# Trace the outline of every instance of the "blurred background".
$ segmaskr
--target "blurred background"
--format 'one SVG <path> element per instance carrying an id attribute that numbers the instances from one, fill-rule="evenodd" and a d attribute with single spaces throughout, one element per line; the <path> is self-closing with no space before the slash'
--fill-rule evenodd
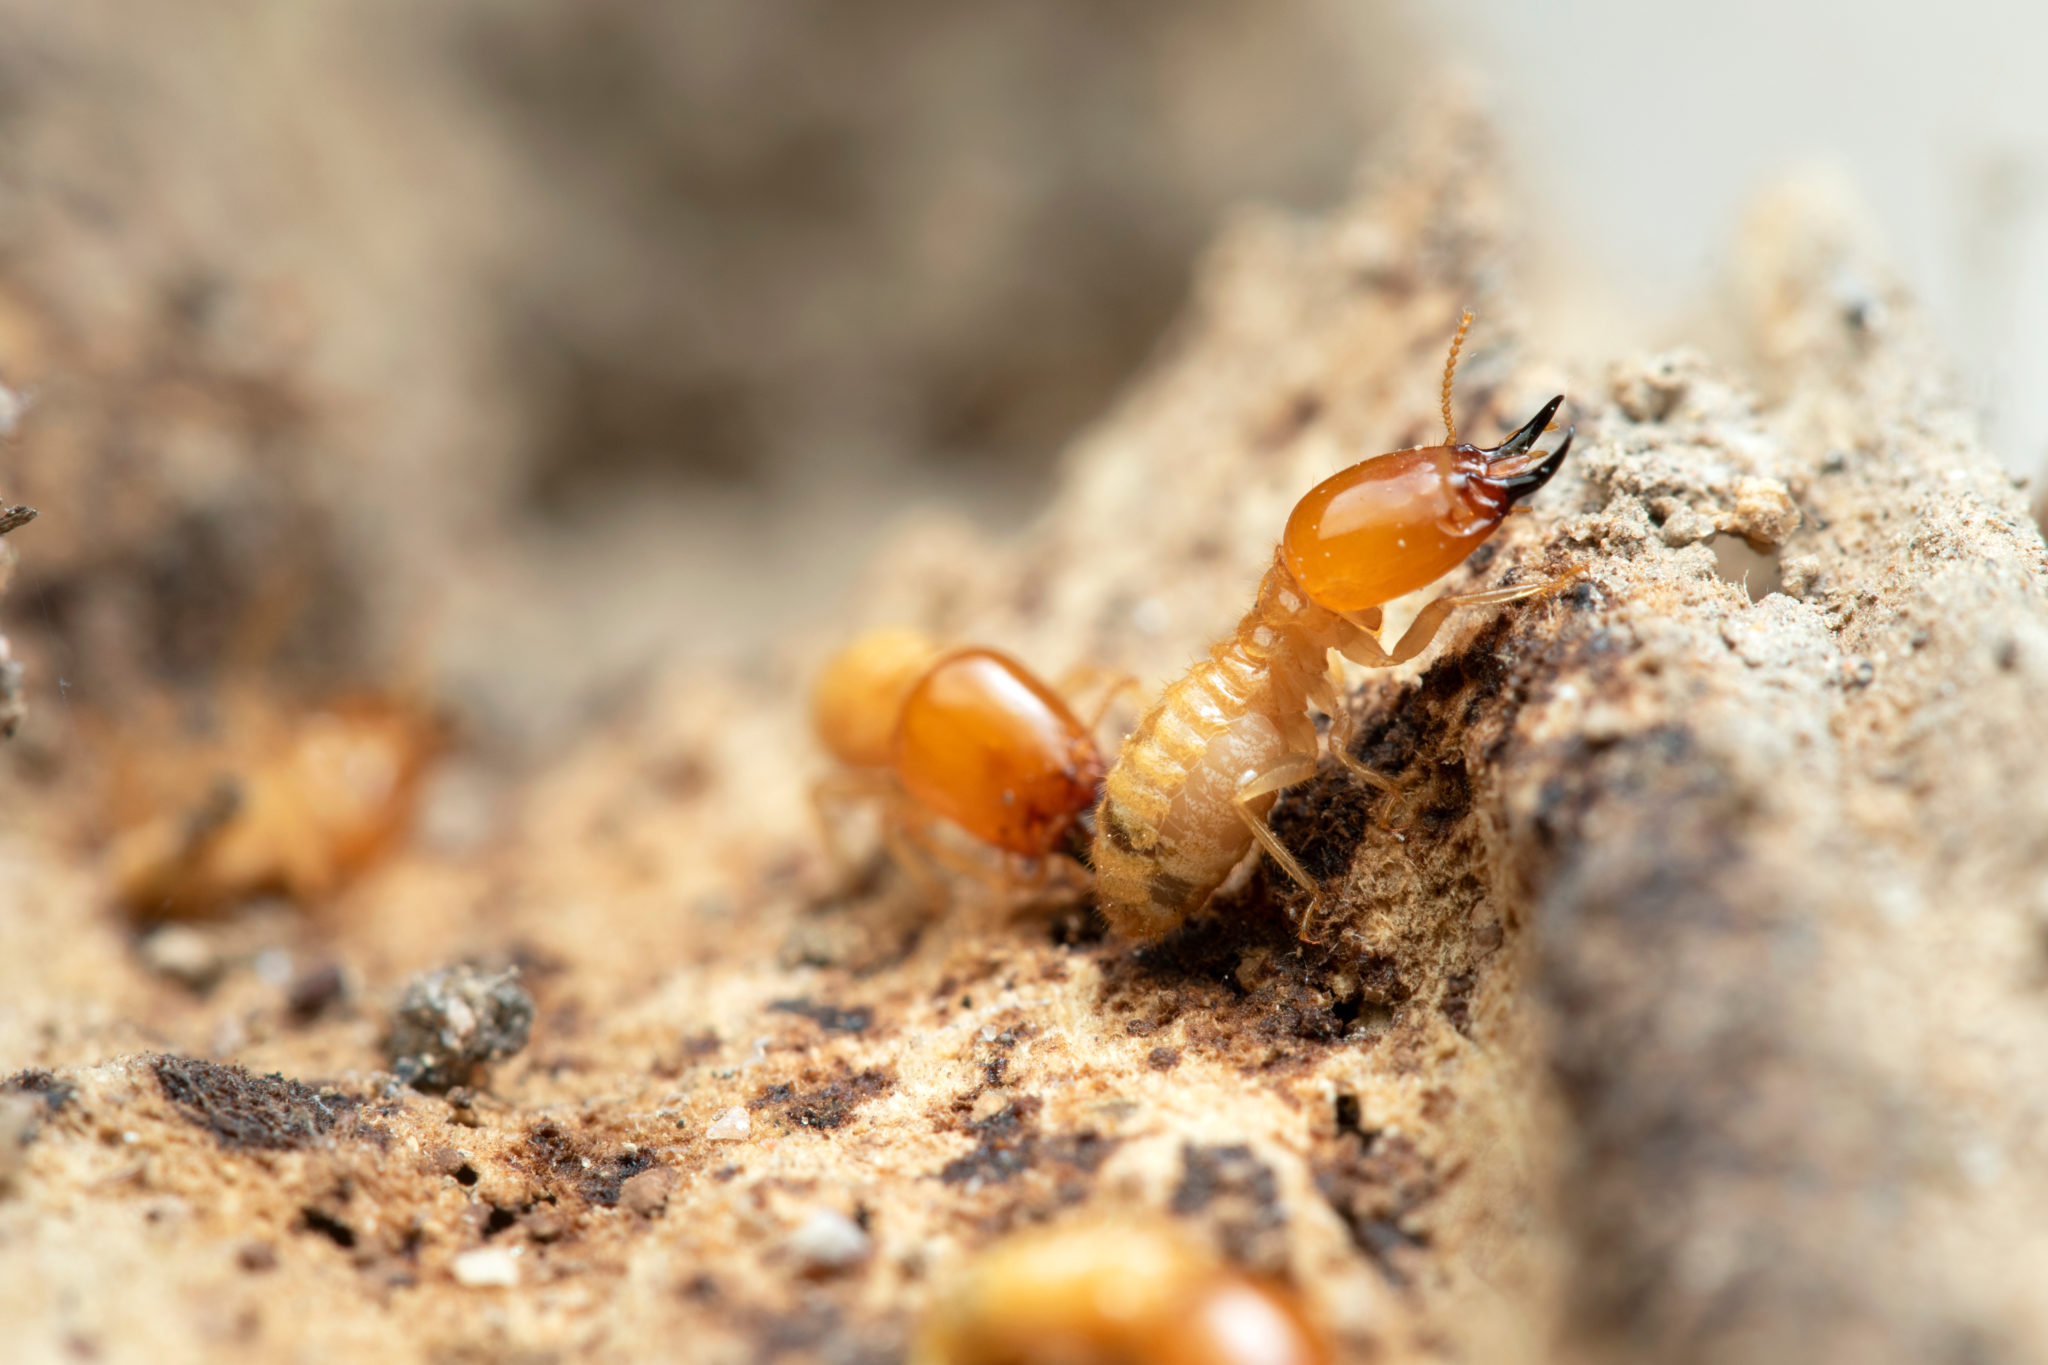
<path id="1" fill-rule="evenodd" d="M 1686 334 L 1713 303 L 1718 255 L 1753 192 L 1796 166 L 1832 166 L 1869 204 L 2009 467 L 2031 476 L 2048 458 L 2048 90 L 2029 67 L 2048 46 L 2048 9 L 1982 0 L 1942 6 L 1741 0 L 1699 9 L 1579 0 L 1538 7 L 1497 0 L 999 0 L 968 6 L 925 0 L 455 0 L 434 7 L 0 0 L 0 381 L 30 401 L 15 436 L 0 442 L 0 495 L 44 512 L 14 539 L 23 563 L 0 617 L 33 671 L 25 762 L 57 749 L 76 718 L 152 689 L 197 697 L 222 673 L 256 673 L 309 694 L 402 679 L 457 713 L 472 738 L 509 755 L 540 753 L 664 663 L 746 660 L 795 629 L 831 630 L 865 555 L 905 516 L 959 514 L 1000 535 L 1034 514 L 1065 442 L 1105 407 L 1169 330 L 1196 255 L 1234 205 L 1258 200 L 1308 212 L 1345 196 L 1361 159 L 1405 111 L 1465 79 L 1497 113 L 1537 258 L 1533 340 L 1589 365 Z"/>

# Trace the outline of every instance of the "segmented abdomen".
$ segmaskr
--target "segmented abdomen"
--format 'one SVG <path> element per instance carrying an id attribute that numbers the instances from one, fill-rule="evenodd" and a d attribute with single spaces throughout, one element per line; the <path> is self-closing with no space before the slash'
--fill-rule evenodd
<path id="1" fill-rule="evenodd" d="M 1116 933 L 1149 939 L 1169 932 L 1200 906 L 1246 852 L 1252 835 L 1231 801 L 1247 773 L 1267 771 L 1289 752 L 1288 738 L 1270 711 L 1265 671 L 1229 642 L 1171 686 L 1127 739 L 1106 782 L 1091 853 L 1099 905 Z M 1252 805 L 1261 816 L 1272 803 L 1270 795 Z"/>

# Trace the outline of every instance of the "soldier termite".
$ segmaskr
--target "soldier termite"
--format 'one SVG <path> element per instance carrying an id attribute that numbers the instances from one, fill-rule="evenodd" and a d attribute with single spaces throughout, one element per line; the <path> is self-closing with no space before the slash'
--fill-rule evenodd
<path id="1" fill-rule="evenodd" d="M 1320 887 L 1266 824 L 1278 792 L 1315 775 L 1318 739 L 1310 704 L 1332 717 L 1329 752 L 1357 778 L 1389 792 L 1396 786 L 1351 754 L 1354 725 L 1330 677 L 1330 650 L 1367 667 L 1391 667 L 1423 652 L 1454 608 L 1515 601 L 1559 588 L 1579 575 L 1439 598 L 1424 608 L 1390 650 L 1379 640 L 1383 605 L 1439 579 L 1494 533 L 1518 501 L 1535 493 L 1558 471 L 1571 445 L 1571 431 L 1547 454 L 1535 448 L 1564 400 L 1556 396 L 1502 443 L 1490 450 L 1459 442 L 1451 409 L 1451 382 L 1471 314 L 1466 311 L 1450 350 L 1441 391 L 1446 442 L 1384 454 L 1352 466 L 1314 487 L 1295 507 L 1254 604 L 1232 633 L 1161 696 L 1127 739 L 1106 781 L 1092 848 L 1098 904 L 1116 932 L 1145 939 L 1168 933 L 1204 902 L 1255 840 L 1312 897 L 1299 929 L 1305 939 L 1322 907 Z"/>

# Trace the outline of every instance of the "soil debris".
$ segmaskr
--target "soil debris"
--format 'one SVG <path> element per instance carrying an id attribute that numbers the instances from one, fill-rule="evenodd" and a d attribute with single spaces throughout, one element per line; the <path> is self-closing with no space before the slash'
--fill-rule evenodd
<path id="1" fill-rule="evenodd" d="M 655 1174 L 656 1154 L 636 1146 L 608 1152 L 576 1139 L 562 1124 L 550 1121 L 537 1124 L 526 1134 L 524 1162 L 552 1184 L 567 1185 L 588 1203 L 602 1207 L 618 1207 L 630 1183 L 644 1173 L 655 1177 L 636 1191 L 638 1199 L 656 1209 L 673 1186 L 673 1173 Z"/>
<path id="2" fill-rule="evenodd" d="M 324 1139 L 357 1108 L 359 1101 L 334 1090 L 317 1090 L 279 1075 L 253 1076 L 243 1068 L 174 1055 L 158 1055 L 150 1063 L 163 1093 L 190 1122 L 212 1131 L 223 1147 L 279 1150 L 307 1147 Z"/>
<path id="3" fill-rule="evenodd" d="M 1286 1216 L 1280 1201 L 1276 1173 L 1245 1144 L 1205 1146 L 1189 1143 L 1182 1147 L 1183 1175 L 1169 1205 L 1176 1215 L 1206 1217 L 1216 1228 L 1222 1252 L 1232 1262 L 1268 1275 L 1281 1275 L 1287 1268 Z"/>
<path id="4" fill-rule="evenodd" d="M 536 1010 L 532 998 L 519 983 L 516 967 L 493 973 L 465 963 L 421 974 L 410 981 L 394 1016 L 384 1049 L 394 1076 L 418 1089 L 433 1092 L 475 1083 L 487 1063 L 517 1054 L 527 1043 Z"/>
<path id="5" fill-rule="evenodd" d="M 0 1093 L 34 1097 L 40 1099 L 46 1115 L 55 1115 L 66 1107 L 76 1095 L 78 1088 L 74 1083 L 44 1069 L 28 1068 L 14 1074 L 0 1082 Z"/>
<path id="6" fill-rule="evenodd" d="M 824 1084 L 806 1090 L 790 1084 L 773 1085 L 761 1092 L 748 1106 L 752 1111 L 777 1110 L 790 1123 L 798 1127 L 821 1131 L 835 1130 L 845 1125 L 861 1105 L 890 1089 L 894 1082 L 894 1075 L 870 1067 L 856 1074 L 844 1074 Z"/>
<path id="7" fill-rule="evenodd" d="M 815 1003 L 806 997 L 774 1001 L 770 1006 L 771 1011 L 797 1015 L 811 1020 L 827 1033 L 860 1034 L 869 1028 L 873 1021 L 873 1011 L 866 1007 L 842 1008 L 828 1004 Z"/>

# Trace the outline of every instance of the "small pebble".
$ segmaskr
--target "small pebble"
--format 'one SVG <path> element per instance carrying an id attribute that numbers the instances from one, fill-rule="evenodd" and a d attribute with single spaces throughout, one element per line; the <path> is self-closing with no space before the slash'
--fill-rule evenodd
<path id="1" fill-rule="evenodd" d="M 503 1248 L 483 1248 L 460 1253 L 453 1261 L 452 1272 L 456 1282 L 466 1287 L 515 1287 L 519 1282 L 519 1262 L 510 1249 Z"/>
<path id="2" fill-rule="evenodd" d="M 645 1217 L 652 1217 L 662 1211 L 670 1194 L 678 1182 L 676 1174 L 671 1168 L 656 1166 L 628 1178 L 621 1186 L 619 1204 L 631 1211 Z"/>
<path id="3" fill-rule="evenodd" d="M 253 971 L 263 983 L 276 989 L 285 990 L 293 979 L 294 965 L 291 953 L 282 947 L 269 947 L 258 952 L 252 962 Z"/>
<path id="4" fill-rule="evenodd" d="M 224 965 L 218 952 L 205 934 L 188 926 L 170 925 L 155 930 L 141 941 L 140 951 L 143 961 L 152 971 L 177 981 L 195 991 L 204 991 L 219 979 Z"/>
<path id="5" fill-rule="evenodd" d="M 821 1207 L 812 1210 L 790 1238 L 788 1248 L 806 1270 L 815 1273 L 842 1270 L 862 1262 L 872 1251 L 872 1239 L 856 1222 L 835 1210 Z"/>
<path id="6" fill-rule="evenodd" d="M 734 1106 L 720 1113 L 706 1129 L 706 1138 L 718 1141 L 734 1141 L 746 1138 L 750 1131 L 750 1122 L 747 1112 L 739 1106 Z"/>
<path id="7" fill-rule="evenodd" d="M 516 969 L 492 974 L 465 963 L 420 975 L 412 978 L 396 1011 L 385 1046 L 394 1075 L 421 1090 L 442 1091 L 469 1083 L 485 1063 L 515 1054 L 526 1045 L 534 1016 L 534 1001 L 518 983 Z"/>
<path id="8" fill-rule="evenodd" d="M 559 1240 L 569 1229 L 569 1219 L 552 1205 L 542 1203 L 520 1216 L 520 1222 L 529 1237 L 536 1242 L 543 1243 Z"/>
<path id="9" fill-rule="evenodd" d="M 287 993 L 286 1005 L 288 1014 L 297 1023 L 309 1023 L 342 999 L 346 990 L 346 983 L 338 964 L 323 963 L 300 974 L 293 980 Z"/>

